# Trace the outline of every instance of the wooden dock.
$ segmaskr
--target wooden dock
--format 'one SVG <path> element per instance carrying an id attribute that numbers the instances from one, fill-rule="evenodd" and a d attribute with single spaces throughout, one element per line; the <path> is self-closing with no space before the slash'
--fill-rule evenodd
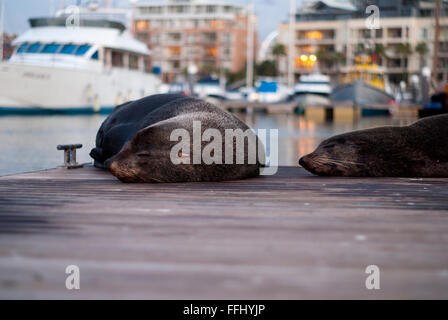
<path id="1" fill-rule="evenodd" d="M 0 177 L 0 298 L 72 298 L 225 299 L 375 298 L 448 298 L 448 179 L 423 179 L 393 178 L 369 179 L 325 178 L 312 176 L 300 168 L 282 167 L 276 175 L 240 181 L 215 183 L 163 184 L 123 184 L 106 172 L 88 166 L 71 170 L 57 169 Z M 69 264 L 80 267 L 80 290 L 67 290 L 65 269 Z M 377 265 L 380 269 L 380 290 L 366 290 L 367 265 Z"/>

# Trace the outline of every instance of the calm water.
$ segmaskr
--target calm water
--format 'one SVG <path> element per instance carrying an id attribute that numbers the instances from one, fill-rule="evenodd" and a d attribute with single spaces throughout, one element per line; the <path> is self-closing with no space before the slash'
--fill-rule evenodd
<path id="1" fill-rule="evenodd" d="M 4 175 L 56 167 L 63 163 L 63 151 L 55 150 L 58 144 L 82 143 L 84 147 L 77 152 L 78 162 L 84 163 L 92 161 L 89 155 L 90 149 L 94 146 L 96 133 L 99 127 L 106 116 L 91 115 L 89 116 L 0 116 L 0 175 Z M 355 122 L 350 121 L 338 123 L 331 123 L 305 119 L 303 116 L 289 115 L 260 115 L 256 114 L 251 116 L 241 115 L 239 117 L 254 128 L 270 129 L 275 128 L 279 129 L 279 165 L 296 165 L 298 157 L 311 152 L 323 140 L 333 135 L 353 130 L 385 125 L 405 125 L 413 121 L 413 119 L 398 120 L 387 117 L 367 117 Z"/>

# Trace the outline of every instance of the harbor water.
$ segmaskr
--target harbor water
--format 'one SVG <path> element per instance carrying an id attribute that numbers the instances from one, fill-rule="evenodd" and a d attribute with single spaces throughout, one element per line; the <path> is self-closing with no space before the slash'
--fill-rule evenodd
<path id="1" fill-rule="evenodd" d="M 4 175 L 53 168 L 63 164 L 63 152 L 56 149 L 57 144 L 83 143 L 83 148 L 78 150 L 77 157 L 79 163 L 85 163 L 93 161 L 88 154 L 94 145 L 96 133 L 106 115 L 75 115 L 67 116 L 55 115 L 53 116 L 0 116 L 0 175 Z M 313 151 L 320 142 L 333 135 L 353 130 L 375 127 L 385 125 L 406 125 L 416 119 L 395 119 L 386 116 L 361 118 L 355 121 L 345 121 L 340 123 L 310 120 L 303 116 L 282 114 L 276 115 L 256 114 L 250 115 L 240 114 L 239 117 L 255 129 L 278 129 L 278 149 L 279 165 L 295 166 L 299 157 Z"/>

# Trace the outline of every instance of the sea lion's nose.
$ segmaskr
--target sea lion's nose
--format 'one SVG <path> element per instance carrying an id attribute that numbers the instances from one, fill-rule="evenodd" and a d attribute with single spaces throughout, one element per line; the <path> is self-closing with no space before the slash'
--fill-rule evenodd
<path id="1" fill-rule="evenodd" d="M 304 158 L 306 157 L 301 157 L 299 160 L 299 164 L 300 166 L 305 167 L 306 164 Z"/>

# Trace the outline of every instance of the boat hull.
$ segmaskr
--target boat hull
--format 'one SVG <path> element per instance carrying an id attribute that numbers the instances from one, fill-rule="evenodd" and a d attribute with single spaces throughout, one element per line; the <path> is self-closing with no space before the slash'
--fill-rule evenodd
<path id="1" fill-rule="evenodd" d="M 50 112 L 69 113 L 109 112 L 113 107 L 126 101 L 137 99 L 147 95 L 157 93 L 160 81 L 156 76 L 136 71 L 115 68 L 111 69 L 93 68 L 91 70 L 71 68 L 59 68 L 43 66 L 3 63 L 0 68 L 0 112 L 9 113 L 46 113 Z"/>
<path id="2" fill-rule="evenodd" d="M 389 114 L 390 107 L 394 104 L 394 98 L 384 91 L 360 81 L 352 83 L 338 86 L 339 87 L 334 88 L 330 98 L 332 103 L 335 107 L 342 106 L 350 106 L 360 108 L 362 111 L 362 115 L 378 115 Z"/>

